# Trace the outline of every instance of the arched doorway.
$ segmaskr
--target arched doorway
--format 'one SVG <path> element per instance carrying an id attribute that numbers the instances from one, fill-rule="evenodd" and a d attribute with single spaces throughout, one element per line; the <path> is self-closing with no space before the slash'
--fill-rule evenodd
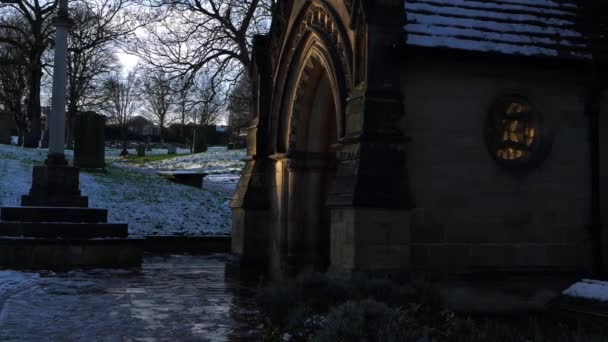
<path id="1" fill-rule="evenodd" d="M 294 272 L 309 271 L 327 271 L 330 259 L 330 212 L 326 204 L 329 191 L 335 176 L 336 157 L 334 147 L 338 139 L 339 113 L 341 107 L 339 92 L 331 66 L 320 50 L 312 49 L 300 71 L 298 86 L 291 108 L 292 115 L 291 132 L 293 141 L 289 154 L 288 173 L 289 177 L 287 193 L 288 194 L 287 251 L 288 263 Z"/>

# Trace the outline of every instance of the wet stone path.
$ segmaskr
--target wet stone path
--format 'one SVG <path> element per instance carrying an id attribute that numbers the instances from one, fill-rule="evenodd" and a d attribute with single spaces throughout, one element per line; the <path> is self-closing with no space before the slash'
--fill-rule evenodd
<path id="1" fill-rule="evenodd" d="M 227 259 L 224 255 L 210 256 L 146 256 L 142 268 L 138 270 L 105 270 L 73 271 L 65 273 L 41 272 L 34 273 L 0 270 L 0 341 L 246 341 L 257 340 L 255 330 L 257 313 L 253 301 L 253 292 L 251 288 L 225 278 L 224 269 Z"/>

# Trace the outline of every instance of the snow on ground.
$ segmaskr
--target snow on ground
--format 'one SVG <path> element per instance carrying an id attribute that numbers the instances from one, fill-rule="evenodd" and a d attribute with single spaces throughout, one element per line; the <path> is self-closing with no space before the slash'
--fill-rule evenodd
<path id="1" fill-rule="evenodd" d="M 228 151 L 217 147 L 207 156 L 189 156 L 194 160 L 199 160 L 198 166 L 204 169 L 204 165 L 210 165 L 221 180 L 224 173 L 232 181 L 214 192 L 209 189 L 198 189 L 170 182 L 149 172 L 145 173 L 130 168 L 116 167 L 117 163 L 109 163 L 106 173 L 94 173 L 82 172 L 80 180 L 83 195 L 89 196 L 90 207 L 109 208 L 109 222 L 128 222 L 130 234 L 137 236 L 154 235 L 207 235 L 230 234 L 231 216 L 229 205 L 229 191 L 234 188 L 237 169 L 244 164 L 238 160 L 244 156 L 244 151 Z M 21 195 L 27 193 L 31 185 L 31 170 L 33 165 L 42 163 L 46 156 L 46 151 L 5 145 L 0 145 L 0 206 L 18 206 Z M 220 158 L 221 162 L 214 163 L 213 156 Z M 145 165 L 137 165 L 142 170 L 146 169 Z M 230 158 L 238 159 L 230 162 Z M 225 170 L 220 166 L 225 164 Z"/>
<path id="2" fill-rule="evenodd" d="M 210 174 L 239 174 L 243 166 L 241 159 L 245 158 L 245 150 L 228 150 L 224 147 L 210 147 L 207 152 L 189 155 L 147 163 L 132 165 L 132 167 L 140 168 L 146 170 L 162 171 L 171 170 L 178 170 L 201 171 Z"/>
<path id="3" fill-rule="evenodd" d="M 118 158 L 122 149 L 110 148 L 106 148 L 106 157 L 111 158 Z M 148 155 L 156 155 L 167 154 L 167 149 L 152 149 L 152 151 L 146 151 L 147 156 Z M 189 149 L 177 148 L 176 150 L 177 154 L 187 154 L 191 153 Z M 130 155 L 136 156 L 138 152 L 134 149 L 127 149 Z M 73 152 L 71 151 L 65 151 L 68 152 Z"/>
<path id="4" fill-rule="evenodd" d="M 584 279 L 580 282 L 578 282 L 571 286 L 567 289 L 562 292 L 564 295 L 572 297 L 588 299 L 600 301 L 604 302 L 608 302 L 608 282 L 594 280 L 588 279 Z"/>

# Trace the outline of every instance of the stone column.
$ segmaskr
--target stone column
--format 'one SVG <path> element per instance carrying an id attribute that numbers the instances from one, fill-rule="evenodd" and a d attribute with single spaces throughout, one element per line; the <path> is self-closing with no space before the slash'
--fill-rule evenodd
<path id="1" fill-rule="evenodd" d="M 265 35 L 254 37 L 253 60 L 249 71 L 252 82 L 253 98 L 251 110 L 251 121 L 248 130 L 248 138 L 246 163 L 237 188 L 231 203 L 233 221 L 232 228 L 232 253 L 238 256 L 238 271 L 242 276 L 255 275 L 266 272 L 268 267 L 269 231 L 269 210 L 270 206 L 267 179 L 265 172 L 269 168 L 268 147 L 267 141 L 270 99 L 270 83 L 269 74 L 268 39 Z"/>
<path id="2" fill-rule="evenodd" d="M 54 63 L 54 74 L 52 90 L 52 109 L 48 122 L 50 134 L 49 153 L 44 166 L 34 166 L 32 184 L 29 194 L 22 196 L 22 206 L 59 207 L 88 207 L 88 198 L 81 195 L 79 188 L 79 172 L 78 168 L 68 166 L 64 155 L 65 141 L 65 119 L 67 64 L 67 41 L 69 28 L 72 23 L 68 15 L 68 9 L 67 0 L 61 0 L 58 14 L 53 21 L 56 27 L 56 41 Z"/>
<path id="3" fill-rule="evenodd" d="M 68 33 L 69 29 L 72 24 L 67 12 L 67 0 L 61 0 L 60 2 L 58 15 L 53 22 L 56 27 L 53 83 L 52 88 L 52 105 L 51 112 L 48 119 L 49 135 L 49 150 L 47 164 L 52 165 L 63 165 L 67 164 L 64 154 L 65 142 L 65 118 L 67 74 L 67 55 Z"/>
<path id="4" fill-rule="evenodd" d="M 365 273 L 369 274 L 404 273 L 409 270 L 410 248 L 410 210 L 414 206 L 411 196 L 406 161 L 405 149 L 408 139 L 400 128 L 400 122 L 405 117 L 401 87 L 400 73 L 402 62 L 399 47 L 404 45 L 403 27 L 404 19 L 403 1 L 386 0 L 362 3 L 360 13 L 353 24 L 357 32 L 358 45 L 365 47 L 356 64 L 364 66 L 359 72 L 360 81 L 349 96 L 346 112 L 346 134 L 338 146 L 338 168 L 334 188 L 329 197 L 328 203 L 331 210 L 331 271 L 337 273 Z"/>

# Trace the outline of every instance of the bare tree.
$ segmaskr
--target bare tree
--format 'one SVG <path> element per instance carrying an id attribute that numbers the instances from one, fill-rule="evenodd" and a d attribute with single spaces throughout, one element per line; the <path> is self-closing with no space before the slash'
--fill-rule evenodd
<path id="1" fill-rule="evenodd" d="M 192 99 L 193 92 L 193 88 L 192 84 L 183 76 L 176 79 L 174 88 L 178 88 L 175 91 L 175 109 L 180 120 L 180 138 L 183 139 L 185 138 L 185 134 L 184 130 L 188 116 L 192 113 L 194 105 Z"/>
<path id="2" fill-rule="evenodd" d="M 24 59 L 19 50 L 8 45 L 0 44 L 0 61 L 5 61 L 7 64 L 0 64 L 0 104 L 12 114 L 18 130 L 19 142 L 20 146 L 23 142 L 23 138 L 28 128 L 28 121 L 27 116 L 23 109 L 22 104 L 27 96 L 28 86 L 27 82 L 28 78 L 27 67 L 21 63 L 16 62 Z M 8 64 L 9 60 L 12 64 Z"/>
<path id="3" fill-rule="evenodd" d="M 229 114 L 228 119 L 228 124 L 231 130 L 232 138 L 234 138 L 239 135 L 242 129 L 248 125 L 250 117 L 251 96 L 252 86 L 250 80 L 246 77 L 242 77 L 237 84 L 232 90 L 229 96 L 227 109 Z"/>
<path id="4" fill-rule="evenodd" d="M 148 26 L 146 34 L 140 36 L 131 46 L 131 50 L 143 59 L 149 64 L 162 68 L 170 75 L 185 75 L 192 81 L 199 71 L 214 70 L 233 81 L 239 78 L 251 60 L 250 52 L 253 35 L 267 31 L 270 21 L 271 8 L 274 4 L 275 0 L 141 0 L 150 7 L 159 9 L 159 23 Z"/>
<path id="5" fill-rule="evenodd" d="M 27 111 L 30 122 L 30 131 L 35 139 L 40 138 L 41 128 L 40 116 L 41 112 L 40 103 L 40 94 L 41 80 L 43 73 L 43 56 L 53 39 L 53 29 L 50 20 L 57 5 L 58 0 L 21 0 L 7 4 L 0 4 L 0 28 L 4 31 L 11 31 L 15 35 L 0 35 L 0 42 L 11 46 L 16 49 L 20 50 L 20 55 L 24 57 L 28 72 L 28 90 Z M 16 15 L 20 16 L 27 25 L 17 24 L 11 19 Z"/>
<path id="6" fill-rule="evenodd" d="M 161 70 L 156 70 L 152 69 L 146 71 L 142 77 L 141 88 L 142 92 L 141 96 L 146 104 L 146 110 L 145 115 L 155 123 L 159 128 L 160 141 L 164 144 L 164 133 L 165 129 L 173 120 L 171 110 L 173 109 L 174 93 L 172 89 L 171 78 Z"/>
<path id="7" fill-rule="evenodd" d="M 127 126 L 133 115 L 139 109 L 140 101 L 137 95 L 138 80 L 134 71 L 129 72 L 124 78 L 119 71 L 115 71 L 104 81 L 103 86 L 104 103 L 102 109 L 110 119 L 114 123 L 118 125 L 121 132 L 122 144 L 122 149 L 121 156 L 128 155 L 127 146 Z"/>
<path id="8" fill-rule="evenodd" d="M 71 125 L 76 114 L 82 108 L 92 109 L 98 107 L 101 99 L 100 94 L 101 79 L 116 66 L 115 49 L 114 42 L 131 34 L 146 21 L 138 20 L 133 16 L 134 4 L 133 0 L 88 0 L 79 2 L 70 10 L 74 23 L 70 34 L 68 56 L 68 106 L 66 114 L 68 126 L 68 144 L 71 145 L 72 139 L 72 130 Z"/>
<path id="9" fill-rule="evenodd" d="M 195 84 L 192 114 L 195 123 L 201 126 L 209 125 L 217 123 L 220 120 L 223 113 L 223 108 L 224 102 L 221 96 L 220 84 L 216 83 L 213 78 L 207 77 L 207 75 L 200 75 Z"/>

